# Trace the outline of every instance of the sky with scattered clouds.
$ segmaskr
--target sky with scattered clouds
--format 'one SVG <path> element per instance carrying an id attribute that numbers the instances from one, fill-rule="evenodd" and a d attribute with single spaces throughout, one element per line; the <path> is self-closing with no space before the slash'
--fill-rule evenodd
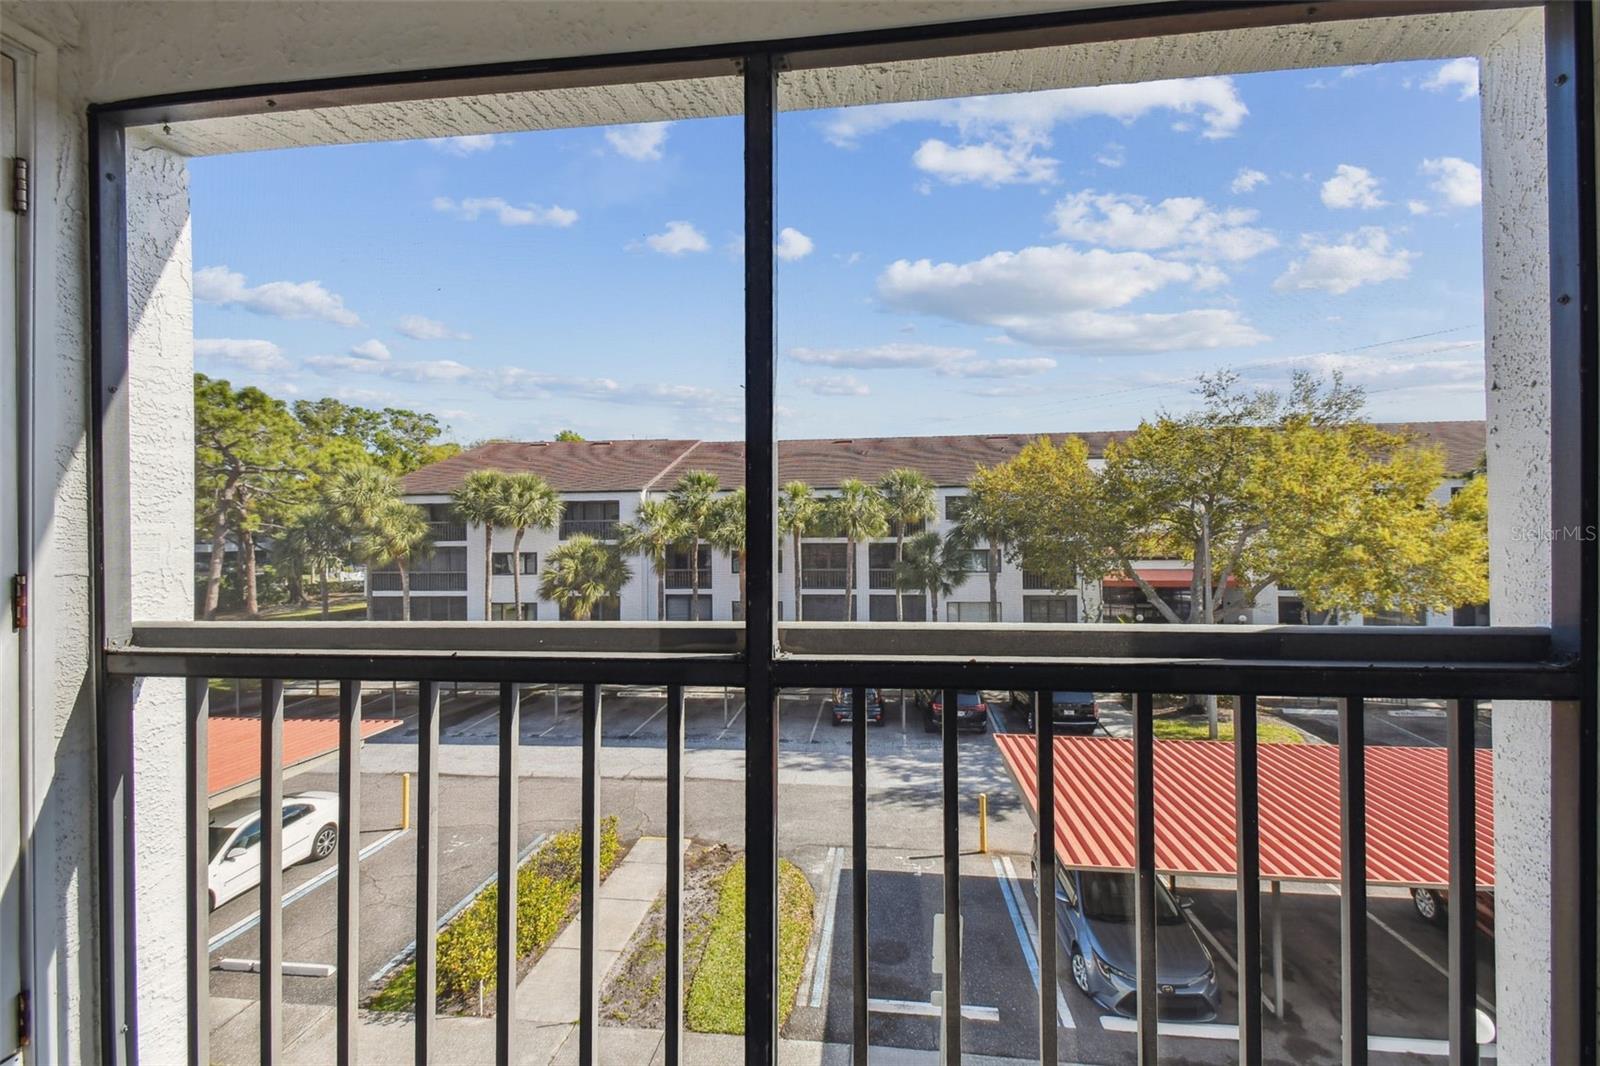
<path id="1" fill-rule="evenodd" d="M 782 114 L 777 134 L 778 431 L 788 437 L 1112 429 L 1192 404 L 1195 375 L 1228 367 L 1262 387 L 1281 386 L 1295 368 L 1342 373 L 1368 391 L 1370 415 L 1385 420 L 1483 417 L 1483 322 L 1477 64 L 1465 59 L 1146 83 Z M 593 438 L 643 436 L 738 437 L 742 431 L 742 147 L 737 119 L 716 119 L 270 152 L 194 160 L 191 173 L 197 369 L 291 399 L 321 396 L 435 412 L 459 440 L 547 438 L 567 427 Z"/>

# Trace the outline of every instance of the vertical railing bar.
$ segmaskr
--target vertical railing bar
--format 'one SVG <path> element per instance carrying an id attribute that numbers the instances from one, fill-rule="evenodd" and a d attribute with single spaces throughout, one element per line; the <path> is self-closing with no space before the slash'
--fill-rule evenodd
<path id="1" fill-rule="evenodd" d="M 418 768 L 415 944 L 415 1066 L 425 1066 L 429 1063 L 436 1030 L 437 952 L 438 768 L 441 693 L 437 682 L 421 681 L 418 688 Z"/>
<path id="2" fill-rule="evenodd" d="M 1156 981 L 1156 898 L 1153 693 L 1140 691 L 1136 696 L 1134 736 L 1135 846 L 1135 918 L 1137 951 L 1136 994 L 1137 1060 L 1141 1066 L 1154 1066 L 1157 1061 L 1159 1006 Z"/>
<path id="3" fill-rule="evenodd" d="M 666 939 L 664 986 L 665 1003 L 663 1058 L 664 1066 L 679 1066 L 682 1055 L 683 989 L 683 924 L 682 919 L 684 860 L 683 758 L 685 731 L 683 685 L 674 683 L 667 688 L 667 771 L 666 794 L 667 818 L 667 850 L 665 935 Z"/>
<path id="4" fill-rule="evenodd" d="M 1235 779 L 1238 959 L 1239 969 L 1239 1061 L 1242 1066 L 1260 1066 L 1262 1059 L 1262 955 L 1258 768 L 1257 697 L 1254 693 L 1238 695 L 1234 719 L 1235 739 Z"/>
<path id="5" fill-rule="evenodd" d="M 1036 750 L 1037 804 L 1037 861 L 1036 894 L 1038 906 L 1039 1023 L 1040 1061 L 1047 1066 L 1055 1066 L 1058 1060 L 1057 974 L 1056 859 L 1053 694 L 1050 689 L 1033 693 Z"/>
<path id="6" fill-rule="evenodd" d="M 261 819 L 259 904 L 260 966 L 260 1062 L 265 1066 L 279 1062 L 282 1044 L 282 838 L 283 792 L 282 779 L 283 681 L 270 678 L 261 682 L 260 719 L 260 815 Z"/>
<path id="7" fill-rule="evenodd" d="M 1362 697 L 1350 697 L 1339 701 L 1341 826 L 1341 1002 L 1343 1062 L 1346 1066 L 1363 1066 L 1368 1058 L 1367 878 L 1364 701 Z"/>
<path id="8" fill-rule="evenodd" d="M 520 741 L 520 688 L 514 683 L 506 682 L 501 684 L 498 747 L 499 803 L 498 822 L 496 961 L 496 1060 L 499 1066 L 509 1066 L 515 1017 L 516 949 L 517 942 L 516 893 L 519 830 L 518 821 L 518 753 Z"/>
<path id="9" fill-rule="evenodd" d="M 598 809 L 599 805 L 600 692 L 597 684 L 585 683 L 582 692 L 581 818 L 580 909 L 580 945 L 579 1066 L 593 1066 L 596 1060 L 595 1044 L 598 1009 L 598 984 L 596 968 L 596 947 L 600 854 Z"/>
<path id="10" fill-rule="evenodd" d="M 187 979 L 188 1029 L 187 1049 L 190 1066 L 208 1066 L 209 1062 L 209 947 L 208 943 L 210 903 L 209 880 L 209 817 L 208 750 L 209 681 L 205 678 L 188 678 L 186 727 L 187 917 L 188 960 Z"/>
<path id="11" fill-rule="evenodd" d="M 353 1066 L 357 1061 L 357 995 L 359 988 L 359 880 L 361 709 L 361 681 L 347 680 L 340 683 L 339 795 L 340 799 L 337 850 L 338 888 L 337 892 L 336 1055 L 339 1066 Z"/>
<path id="12" fill-rule="evenodd" d="M 851 804 L 852 878 L 852 1063 L 856 1066 L 867 1066 L 869 1049 L 869 1030 L 868 848 L 867 835 L 867 690 L 863 685 L 852 688 Z"/>
<path id="13" fill-rule="evenodd" d="M 942 1013 L 944 1065 L 959 1066 L 961 1061 L 962 999 L 960 880 L 960 862 L 957 691 L 945 688 L 942 694 L 941 727 L 943 806 L 944 946 Z"/>
<path id="14" fill-rule="evenodd" d="M 1448 808 L 1449 853 L 1448 950 L 1449 995 L 1448 1026 L 1451 1066 L 1475 1066 L 1479 1059 L 1476 1038 L 1476 768 L 1475 731 L 1477 702 L 1471 698 L 1453 701 L 1449 709 L 1448 758 Z"/>

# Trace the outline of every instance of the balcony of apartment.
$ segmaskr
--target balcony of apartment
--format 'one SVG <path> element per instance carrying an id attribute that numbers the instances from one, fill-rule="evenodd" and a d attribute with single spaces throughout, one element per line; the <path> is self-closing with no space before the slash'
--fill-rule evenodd
<path id="1" fill-rule="evenodd" d="M 412 592 L 432 592 L 465 591 L 468 587 L 468 574 L 463 571 L 447 571 L 443 572 L 418 572 L 409 575 L 409 587 Z M 401 575 L 396 571 L 375 571 L 370 574 L 371 590 L 375 592 L 401 592 L 403 587 Z"/>
<path id="2" fill-rule="evenodd" d="M 703 590 L 710 590 L 713 582 L 712 570 L 707 567 L 697 570 L 690 568 L 669 568 L 663 571 L 666 590 L 686 590 L 696 588 Z"/>
<path id="3" fill-rule="evenodd" d="M 467 528 L 465 523 L 457 520 L 436 520 L 427 522 L 427 529 L 430 540 L 436 543 L 442 543 L 465 542 L 467 535 Z"/>
<path id="4" fill-rule="evenodd" d="M 563 518 L 559 525 L 559 538 L 564 541 L 577 536 L 587 536 L 604 541 L 613 541 L 617 539 L 620 520 L 615 518 L 595 519 L 571 519 Z"/>

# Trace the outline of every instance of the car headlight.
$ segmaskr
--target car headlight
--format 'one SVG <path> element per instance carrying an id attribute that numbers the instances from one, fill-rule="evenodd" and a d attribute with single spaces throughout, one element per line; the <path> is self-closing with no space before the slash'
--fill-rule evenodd
<path id="1" fill-rule="evenodd" d="M 1095 961 L 1104 974 L 1122 979 L 1129 982 L 1135 982 L 1136 978 L 1132 975 L 1111 965 L 1105 958 L 1095 953 Z"/>

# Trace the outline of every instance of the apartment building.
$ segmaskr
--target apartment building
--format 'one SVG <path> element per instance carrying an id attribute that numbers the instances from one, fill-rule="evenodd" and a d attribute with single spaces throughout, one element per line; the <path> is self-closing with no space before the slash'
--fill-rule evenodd
<path id="1" fill-rule="evenodd" d="M 559 605 L 539 598 L 538 576 L 550 550 L 577 533 L 614 540 L 619 525 L 632 521 L 644 499 L 661 498 L 685 472 L 712 472 L 728 493 L 742 486 L 744 463 L 742 442 L 665 439 L 490 443 L 416 471 L 403 480 L 408 501 L 426 510 L 433 534 L 433 553 L 411 564 L 412 618 L 419 621 L 482 620 L 483 528 L 462 523 L 452 510 L 451 495 L 473 471 L 534 472 L 563 495 L 564 513 L 557 529 L 527 531 L 514 557 L 513 530 L 495 529 L 491 549 L 493 619 L 514 619 L 514 571 L 520 572 L 523 620 L 559 620 Z M 825 498 L 852 477 L 872 484 L 889 471 L 906 466 L 922 471 L 937 486 L 936 516 L 924 527 L 944 535 L 955 525 L 973 472 L 1011 459 L 1035 434 L 780 440 L 777 482 L 804 481 Z M 902 612 L 906 621 L 1066 623 L 1163 621 L 1131 579 L 1115 574 L 1060 591 L 1003 556 L 998 560 L 996 617 L 991 618 L 988 544 L 971 550 L 968 574 L 949 597 L 932 606 L 925 593 L 902 593 Z M 848 547 L 843 537 L 805 536 L 800 545 L 799 595 L 803 612 L 797 610 L 791 541 L 778 545 L 778 617 L 788 621 L 895 620 L 894 536 L 864 544 L 855 559 L 855 603 L 847 599 Z M 740 619 L 738 560 L 703 544 L 693 564 L 686 547 L 669 555 L 664 571 L 665 620 L 689 620 L 694 587 L 699 588 L 701 621 Z M 1444 450 L 1449 477 L 1437 490 L 1442 499 L 1459 487 L 1484 452 L 1484 422 L 1464 421 L 1395 425 Z M 600 607 L 596 620 L 658 620 L 657 574 L 649 559 L 635 555 L 628 560 L 633 575 L 616 601 Z M 1226 621 L 1253 624 L 1325 622 L 1307 614 L 1297 592 L 1272 587 L 1230 613 Z M 1187 616 L 1192 570 L 1187 561 L 1139 560 L 1136 568 L 1182 618 Z M 400 574 L 391 566 L 369 575 L 369 618 L 395 621 L 401 616 Z M 1392 616 L 1340 619 L 1341 624 L 1486 624 L 1487 607 L 1470 607 L 1420 618 Z M 1107 445 L 1130 431 L 1050 434 L 1083 438 L 1097 467 Z"/>

